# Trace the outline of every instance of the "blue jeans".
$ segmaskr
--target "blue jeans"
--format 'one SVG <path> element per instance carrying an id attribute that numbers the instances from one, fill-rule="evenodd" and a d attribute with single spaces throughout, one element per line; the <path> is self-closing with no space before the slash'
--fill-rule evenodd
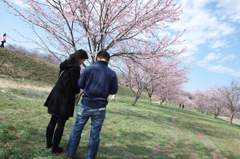
<path id="1" fill-rule="evenodd" d="M 78 148 L 81 137 L 81 134 L 84 127 L 90 117 L 91 117 L 91 130 L 89 144 L 88 143 L 87 159 L 95 159 L 96 157 L 100 141 L 100 138 L 99 138 L 102 125 L 104 121 L 106 112 L 105 108 L 100 108 L 94 109 L 85 105 L 81 104 L 77 112 L 77 116 L 76 119 L 75 124 L 71 133 L 69 139 L 67 147 L 67 157 L 76 157 L 76 153 Z"/>

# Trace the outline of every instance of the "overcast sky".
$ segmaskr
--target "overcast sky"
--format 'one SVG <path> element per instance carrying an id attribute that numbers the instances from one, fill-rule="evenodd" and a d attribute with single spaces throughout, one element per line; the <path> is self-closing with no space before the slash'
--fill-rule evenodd
<path id="1" fill-rule="evenodd" d="M 232 79 L 240 80 L 240 0 L 179 0 L 183 6 L 183 11 L 180 21 L 170 26 L 171 29 L 176 32 L 181 32 L 186 30 L 182 39 L 186 41 L 182 45 L 187 46 L 187 50 L 183 55 L 186 65 L 190 65 L 192 69 L 189 76 L 190 82 L 185 85 L 185 90 L 190 91 L 205 90 L 210 87 L 218 87 L 228 85 Z M 8 36 L 7 43 L 16 44 L 32 49 L 33 45 L 29 44 L 20 36 L 16 32 L 16 31 L 24 35 L 32 35 L 32 30 L 16 17 L 10 14 L 8 9 L 3 7 L 4 5 L 0 0 L 0 14 L 1 18 L 0 29 L 0 34 L 7 33 L 9 37 Z M 11 0 L 22 6 L 24 4 L 19 0 Z"/>

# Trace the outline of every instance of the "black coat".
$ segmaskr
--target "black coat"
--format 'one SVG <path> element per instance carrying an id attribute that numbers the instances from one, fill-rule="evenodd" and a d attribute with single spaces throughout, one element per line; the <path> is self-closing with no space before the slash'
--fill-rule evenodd
<path id="1" fill-rule="evenodd" d="M 69 117 L 73 117 L 74 112 L 75 100 L 75 93 L 79 93 L 80 89 L 77 83 L 80 76 L 80 67 L 75 65 L 67 60 L 66 60 L 60 64 L 60 70 L 59 74 L 60 76 L 56 84 L 49 95 L 44 105 L 49 108 L 48 109 L 48 113 L 59 117 L 62 118 L 68 119 Z M 62 74 L 60 72 L 64 71 Z"/>

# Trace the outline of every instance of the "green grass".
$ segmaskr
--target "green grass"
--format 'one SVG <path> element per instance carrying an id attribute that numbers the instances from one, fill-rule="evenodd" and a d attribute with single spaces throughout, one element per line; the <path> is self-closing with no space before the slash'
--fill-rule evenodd
<path id="1" fill-rule="evenodd" d="M 182 110 L 177 107 L 171 106 L 159 106 L 158 104 L 148 105 L 148 100 L 142 97 L 135 106 L 129 105 L 134 97 L 128 96 L 118 95 L 116 101 L 109 101 L 107 109 L 107 114 L 101 134 L 101 141 L 98 156 L 99 159 L 139 159 L 180 158 L 184 159 L 189 158 L 218 158 L 223 158 L 236 159 L 240 158 L 240 153 L 239 149 L 240 145 L 240 126 L 229 125 L 226 121 L 215 119 L 212 116 L 204 115 L 192 109 L 188 108 Z M 0 141 L 0 158 L 24 159 L 37 158 L 44 158 L 61 159 L 65 158 L 66 147 L 70 133 L 74 124 L 75 117 L 67 121 L 63 137 L 61 143 L 65 150 L 63 154 L 56 155 L 52 155 L 49 149 L 45 149 L 45 130 L 49 120 L 50 116 L 47 112 L 47 108 L 43 106 L 47 93 L 30 90 L 22 90 L 10 89 L 8 93 L 4 93 L 0 92 L 0 126 L 1 130 Z M 86 126 L 82 134 L 82 139 L 78 151 L 78 159 L 86 158 L 87 146 L 90 133 L 90 121 Z"/>

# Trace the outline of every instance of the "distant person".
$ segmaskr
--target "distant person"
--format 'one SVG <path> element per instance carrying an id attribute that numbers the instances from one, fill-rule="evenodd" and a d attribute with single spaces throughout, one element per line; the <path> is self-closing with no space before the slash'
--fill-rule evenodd
<path id="1" fill-rule="evenodd" d="M 181 108 L 181 104 L 179 104 L 179 108 Z"/>
<path id="2" fill-rule="evenodd" d="M 182 106 L 182 109 L 184 109 L 184 103 Z"/>
<path id="3" fill-rule="evenodd" d="M 47 127 L 46 134 L 47 143 L 46 147 L 49 148 L 53 147 L 52 148 L 52 153 L 54 154 L 63 152 L 63 148 L 59 146 L 63 133 L 65 124 L 69 117 L 73 117 L 75 102 L 75 94 L 79 93 L 80 89 L 77 83 L 80 76 L 80 65 L 84 63 L 85 59 L 88 59 L 88 56 L 85 50 L 79 50 L 74 53 L 70 55 L 69 59 L 66 60 L 60 64 L 60 67 L 59 78 L 56 84 L 49 95 L 44 105 L 49 108 L 48 109 L 48 113 L 52 115 L 49 123 Z"/>
<path id="4" fill-rule="evenodd" d="M 3 47 L 4 49 L 4 43 L 6 43 L 6 35 L 8 34 L 4 33 L 3 36 L 0 37 L 1 44 L 0 47 Z"/>
<path id="5" fill-rule="evenodd" d="M 97 154 L 100 141 L 100 132 L 105 118 L 106 108 L 108 102 L 108 98 L 109 94 L 116 94 L 118 90 L 118 84 L 117 77 L 116 73 L 109 68 L 108 65 L 110 59 L 110 55 L 105 51 L 100 51 L 97 55 L 97 63 L 92 66 L 86 67 L 79 79 L 78 84 L 80 88 L 84 89 L 84 94 L 82 98 L 81 103 L 77 112 L 76 121 L 70 136 L 67 148 L 67 155 L 68 159 L 76 158 L 76 154 L 79 144 L 81 138 L 81 134 L 83 129 L 89 118 L 91 118 L 91 133 L 87 153 L 87 159 L 95 159 Z"/>

